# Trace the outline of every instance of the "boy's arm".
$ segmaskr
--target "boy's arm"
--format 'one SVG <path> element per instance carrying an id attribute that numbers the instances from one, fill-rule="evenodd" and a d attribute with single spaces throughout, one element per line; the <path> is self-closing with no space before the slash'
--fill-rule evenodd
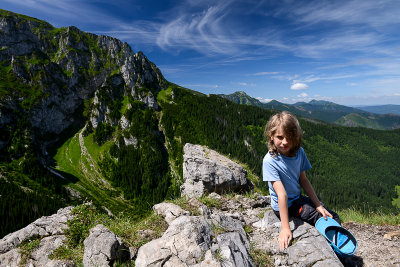
<path id="1" fill-rule="evenodd" d="M 289 224 L 289 218 L 287 202 L 288 199 L 286 191 L 281 181 L 273 181 L 275 182 L 271 182 L 273 187 L 275 191 L 278 196 L 278 200 L 279 210 L 281 222 L 281 231 L 279 237 L 279 242 L 280 250 L 287 248 L 292 238 L 292 235 Z"/>
<path id="2" fill-rule="evenodd" d="M 308 195 L 314 204 L 316 208 L 317 211 L 323 216 L 325 220 L 329 217 L 333 218 L 333 217 L 321 204 L 311 184 L 306 176 L 305 171 L 304 171 L 300 173 L 300 175 L 299 182 L 302 187 L 307 195 Z"/>

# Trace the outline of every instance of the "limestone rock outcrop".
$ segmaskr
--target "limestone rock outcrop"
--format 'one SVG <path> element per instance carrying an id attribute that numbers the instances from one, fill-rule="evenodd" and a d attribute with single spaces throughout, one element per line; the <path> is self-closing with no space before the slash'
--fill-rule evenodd
<path id="1" fill-rule="evenodd" d="M 200 145 L 195 145 L 187 143 L 184 147 L 184 154 L 183 173 L 184 183 L 181 187 L 181 195 L 184 195 L 190 198 L 195 197 L 200 197 L 205 193 L 215 192 L 219 193 L 227 191 L 234 191 L 247 190 L 253 187 L 253 184 L 246 177 L 247 173 L 240 165 L 212 150 Z"/>
<path id="2" fill-rule="evenodd" d="M 140 248 L 134 266 L 207 266 L 208 262 L 213 262 L 213 266 L 221 266 L 221 260 L 228 266 L 254 266 L 250 256 L 250 247 L 241 223 L 237 220 L 229 217 L 222 217 L 218 215 L 209 218 L 202 216 L 187 216 L 183 215 L 172 221 L 169 227 L 162 237 L 146 244 Z"/>
<path id="3" fill-rule="evenodd" d="M 22 229 L 7 235 L 0 240 L 0 253 L 4 253 L 13 249 L 20 244 L 25 241 L 31 239 L 41 236 L 47 236 L 58 235 L 63 234 L 63 229 L 67 228 L 67 220 L 73 216 L 70 213 L 73 207 L 65 207 L 67 208 L 60 209 L 57 213 L 50 216 L 44 216 L 38 219 L 32 223 Z"/>
<path id="4" fill-rule="evenodd" d="M 179 206 L 172 203 L 160 203 L 153 206 L 153 210 L 159 215 L 162 215 L 165 219 L 165 221 L 169 224 L 178 217 L 182 215 L 190 215 L 190 213 L 189 212 L 184 210 L 180 207 Z"/>
<path id="5" fill-rule="evenodd" d="M 270 210 L 265 213 L 263 219 L 257 222 L 253 223 L 255 230 L 251 235 L 250 239 L 255 245 L 255 249 L 259 249 L 268 253 L 272 254 L 275 266 L 343 266 L 323 236 L 312 226 L 296 218 L 291 218 L 290 227 L 293 234 L 293 240 L 291 245 L 281 253 L 279 250 L 278 239 L 281 224 L 279 220 L 273 212 Z"/>
<path id="6" fill-rule="evenodd" d="M 67 207 L 57 211 L 57 213 L 50 216 L 44 216 L 38 219 L 21 230 L 8 234 L 0 240 L 0 266 L 20 266 L 22 258 L 21 252 L 17 245 L 19 245 L 26 241 L 33 240 L 36 238 L 41 238 L 40 242 L 35 250 L 31 253 L 28 261 L 27 262 L 27 266 L 70 266 L 71 262 L 65 261 L 50 260 L 49 256 L 54 250 L 60 246 L 65 239 L 64 231 L 67 227 L 67 221 L 72 217 L 71 213 L 72 207 Z"/>
<path id="7" fill-rule="evenodd" d="M 113 264 L 117 259 L 122 260 L 128 260 L 130 257 L 129 253 L 129 249 L 125 246 L 120 238 L 119 238 L 107 228 L 101 224 L 100 224 L 89 230 L 90 232 L 89 236 L 85 239 L 84 244 L 85 250 L 84 248 L 83 265 L 86 266 L 109 266 Z"/>

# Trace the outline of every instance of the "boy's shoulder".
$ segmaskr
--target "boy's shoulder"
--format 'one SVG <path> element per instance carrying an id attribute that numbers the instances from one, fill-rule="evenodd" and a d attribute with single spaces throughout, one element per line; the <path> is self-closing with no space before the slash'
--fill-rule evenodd
<path id="1" fill-rule="evenodd" d="M 268 151 L 264 157 L 263 160 L 263 162 L 270 163 L 276 163 L 274 162 L 279 161 L 279 156 L 276 156 L 272 153 Z"/>

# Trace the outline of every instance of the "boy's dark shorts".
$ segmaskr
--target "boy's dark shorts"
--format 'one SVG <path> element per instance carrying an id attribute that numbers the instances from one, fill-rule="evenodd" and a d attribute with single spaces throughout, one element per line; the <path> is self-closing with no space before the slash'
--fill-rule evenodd
<path id="1" fill-rule="evenodd" d="M 290 207 L 288 209 L 289 213 L 289 217 L 296 217 L 314 226 L 318 219 L 322 217 L 322 215 L 317 211 L 315 206 L 314 204 L 309 197 L 301 196 L 300 197 L 300 198 L 294 201 Z M 335 219 L 340 225 L 341 223 L 340 219 L 338 215 L 338 214 L 331 210 L 326 208 L 328 212 L 332 214 L 334 220 Z M 274 212 L 279 219 L 280 217 L 279 211 L 274 211 Z M 320 203 L 324 206 L 322 202 Z"/>

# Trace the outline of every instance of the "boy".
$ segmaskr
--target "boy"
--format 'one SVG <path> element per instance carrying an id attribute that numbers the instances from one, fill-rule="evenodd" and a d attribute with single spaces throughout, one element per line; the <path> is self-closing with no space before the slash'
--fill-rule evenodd
<path id="1" fill-rule="evenodd" d="M 314 225 L 319 218 L 323 217 L 326 219 L 330 217 L 336 220 L 340 224 L 339 216 L 334 212 L 325 208 L 318 198 L 311 184 L 306 176 L 305 171 L 312 167 L 301 145 L 302 133 L 298 120 L 291 114 L 284 111 L 271 117 L 265 128 L 264 134 L 266 137 L 269 150 L 263 160 L 263 180 L 268 181 L 271 198 L 271 205 L 275 213 L 281 221 L 281 231 L 279 237 L 279 245 L 281 250 L 287 248 L 292 238 L 292 234 L 289 225 L 289 216 L 297 217 L 304 221 Z M 301 186 L 309 197 L 301 196 L 300 187 Z"/>

